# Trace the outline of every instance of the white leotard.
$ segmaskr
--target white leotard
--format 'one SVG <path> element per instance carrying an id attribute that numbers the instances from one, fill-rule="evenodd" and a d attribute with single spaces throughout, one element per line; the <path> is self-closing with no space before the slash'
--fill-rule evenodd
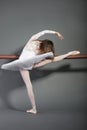
<path id="1" fill-rule="evenodd" d="M 23 49 L 23 50 L 21 54 L 17 60 L 10 62 L 11 63 L 3 64 L 1 67 L 2 69 L 13 70 L 15 71 L 20 69 L 31 70 L 32 69 L 34 64 L 39 62 L 47 58 L 48 57 L 53 57 L 53 53 L 51 52 L 46 53 L 38 55 L 33 51 L 33 47 L 35 44 L 34 45 L 35 40 L 36 40 L 41 36 L 47 33 L 50 33 L 55 34 L 55 31 L 48 30 L 44 30 L 44 31 L 38 33 L 32 36 L 28 42 Z"/>

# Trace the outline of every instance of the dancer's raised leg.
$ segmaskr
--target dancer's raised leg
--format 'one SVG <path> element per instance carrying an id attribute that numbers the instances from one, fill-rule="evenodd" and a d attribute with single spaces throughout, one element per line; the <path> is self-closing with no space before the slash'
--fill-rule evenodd
<path id="1" fill-rule="evenodd" d="M 28 95 L 32 105 L 32 109 L 25 111 L 28 112 L 36 114 L 37 113 L 35 101 L 34 94 L 31 82 L 30 78 L 29 71 L 25 70 L 20 70 L 20 72 L 25 84 L 28 92 Z"/>
<path id="2" fill-rule="evenodd" d="M 74 55 L 80 54 L 80 52 L 78 51 L 71 51 L 67 53 L 62 55 L 56 56 L 54 57 L 53 62 L 55 62 L 60 61 L 69 56 Z"/>
<path id="3" fill-rule="evenodd" d="M 71 55 L 76 55 L 81 53 L 78 51 L 71 51 L 65 54 L 56 56 L 55 55 L 54 59 L 46 59 L 38 63 L 34 64 L 33 68 L 35 68 L 43 66 L 49 63 L 54 62 L 60 61 L 67 57 Z"/>

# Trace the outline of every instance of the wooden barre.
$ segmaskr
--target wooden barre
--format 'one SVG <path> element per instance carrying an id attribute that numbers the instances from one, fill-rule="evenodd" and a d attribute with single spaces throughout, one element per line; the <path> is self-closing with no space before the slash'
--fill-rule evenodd
<path id="1" fill-rule="evenodd" d="M 87 54 L 79 54 L 77 55 L 72 56 L 74 55 L 70 56 L 69 56 L 66 58 L 64 59 L 86 59 L 87 58 Z M 19 57 L 19 55 L 0 55 L 0 59 L 18 59 Z"/>

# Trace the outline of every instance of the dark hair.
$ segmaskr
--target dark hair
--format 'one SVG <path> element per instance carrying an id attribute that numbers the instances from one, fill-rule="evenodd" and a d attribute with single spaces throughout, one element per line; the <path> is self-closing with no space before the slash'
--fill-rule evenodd
<path id="1" fill-rule="evenodd" d="M 47 39 L 43 40 L 39 40 L 40 42 L 40 54 L 46 53 L 49 52 L 53 52 L 54 57 L 55 55 L 55 51 L 53 42 L 50 40 Z"/>

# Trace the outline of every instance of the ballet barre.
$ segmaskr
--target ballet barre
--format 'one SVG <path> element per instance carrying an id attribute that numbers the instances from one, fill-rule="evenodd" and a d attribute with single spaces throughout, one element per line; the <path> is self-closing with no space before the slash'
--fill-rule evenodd
<path id="1" fill-rule="evenodd" d="M 72 56 L 74 55 L 70 56 L 69 56 L 66 58 L 64 59 L 86 59 L 87 58 L 87 54 L 79 54 L 77 55 Z M 19 58 L 19 55 L 0 55 L 0 59 L 14 59 L 14 60 Z"/>

